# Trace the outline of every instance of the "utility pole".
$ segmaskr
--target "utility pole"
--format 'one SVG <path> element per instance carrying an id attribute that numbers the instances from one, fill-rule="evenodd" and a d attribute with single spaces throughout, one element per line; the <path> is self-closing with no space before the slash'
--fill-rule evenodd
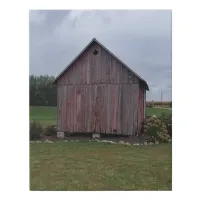
<path id="1" fill-rule="evenodd" d="M 163 96 L 163 92 L 161 88 L 161 106 L 162 108 Z"/>

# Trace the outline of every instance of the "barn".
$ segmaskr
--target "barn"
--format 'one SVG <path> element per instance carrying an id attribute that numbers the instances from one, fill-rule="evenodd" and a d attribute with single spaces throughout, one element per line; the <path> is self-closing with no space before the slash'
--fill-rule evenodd
<path id="1" fill-rule="evenodd" d="M 149 88 L 146 81 L 144 80 L 132 70 L 98 41 L 94 38 L 79 54 L 57 77 L 54 82 L 57 87 L 57 127 L 59 132 L 78 133 L 90 133 L 115 134 L 125 135 L 129 136 L 138 134 L 142 122 L 145 116 L 145 110 L 146 92 Z"/>

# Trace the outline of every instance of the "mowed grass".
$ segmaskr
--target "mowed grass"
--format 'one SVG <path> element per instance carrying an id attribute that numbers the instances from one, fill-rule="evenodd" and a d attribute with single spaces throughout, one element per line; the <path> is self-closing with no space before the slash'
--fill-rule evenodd
<path id="1" fill-rule="evenodd" d="M 45 126 L 46 125 L 56 124 L 56 117 L 57 109 L 56 107 L 42 106 L 30 106 L 30 119 L 31 121 L 35 120 L 40 122 L 41 124 Z"/>
<path id="2" fill-rule="evenodd" d="M 150 116 L 154 115 L 159 116 L 163 113 L 170 114 L 172 113 L 172 110 L 171 109 L 161 108 L 146 108 L 146 116 Z"/>
<path id="3" fill-rule="evenodd" d="M 148 146 L 125 146 L 117 144 L 106 144 L 94 142 L 56 142 L 51 144 L 47 143 L 36 143 L 30 144 L 30 189 L 33 190 L 172 190 L 172 149 L 171 144 L 156 145 Z"/>
<path id="4" fill-rule="evenodd" d="M 36 106 L 35 106 L 31 106 L 30 109 L 30 119 L 31 121 L 35 120 L 41 122 L 43 126 L 54 124 L 56 124 L 56 118 L 57 108 L 55 107 Z M 172 111 L 168 109 L 152 108 L 146 108 L 146 114 L 147 116 L 154 115 L 158 116 L 162 113 L 164 112 L 167 113 L 171 113 Z"/>

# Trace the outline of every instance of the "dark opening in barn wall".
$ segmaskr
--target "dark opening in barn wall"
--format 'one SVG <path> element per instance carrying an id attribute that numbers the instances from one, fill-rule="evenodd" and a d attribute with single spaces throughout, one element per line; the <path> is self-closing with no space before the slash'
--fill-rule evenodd
<path id="1" fill-rule="evenodd" d="M 94 55 L 97 55 L 99 53 L 97 49 L 96 48 L 93 52 Z"/>

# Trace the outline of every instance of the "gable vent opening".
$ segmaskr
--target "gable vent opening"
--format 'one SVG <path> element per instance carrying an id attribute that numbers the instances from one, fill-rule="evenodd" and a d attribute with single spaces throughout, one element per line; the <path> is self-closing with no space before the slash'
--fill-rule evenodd
<path id="1" fill-rule="evenodd" d="M 97 55 L 99 53 L 97 49 L 96 48 L 93 52 L 94 55 Z"/>

